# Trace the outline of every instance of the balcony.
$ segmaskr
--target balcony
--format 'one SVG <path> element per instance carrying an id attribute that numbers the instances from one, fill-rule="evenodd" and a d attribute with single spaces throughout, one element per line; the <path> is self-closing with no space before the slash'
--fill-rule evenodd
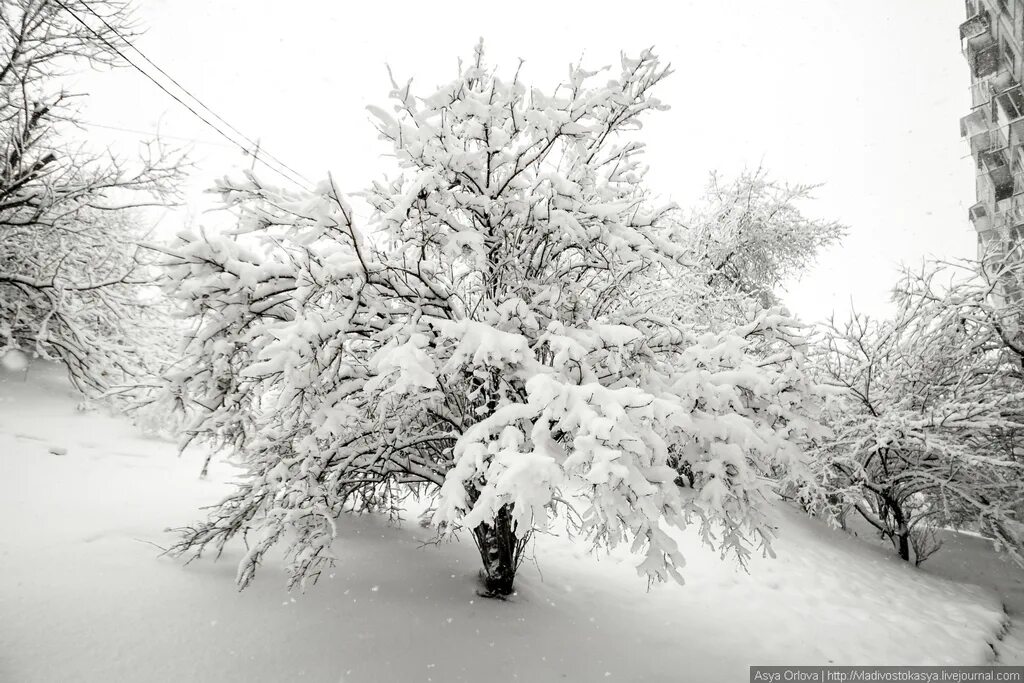
<path id="1" fill-rule="evenodd" d="M 995 201 L 998 203 L 1012 198 L 1015 190 L 1015 184 L 1011 175 L 1008 167 L 1001 167 L 998 174 L 994 173 L 991 174 Z M 999 212 L 1004 214 L 1004 224 L 1005 222 L 1005 212 Z"/>
<path id="2" fill-rule="evenodd" d="M 973 108 L 978 108 L 989 104 L 991 97 L 991 89 L 987 79 L 982 79 L 974 81 L 970 86 L 971 104 Z"/>
<path id="3" fill-rule="evenodd" d="M 1002 173 L 1005 168 L 1007 178 L 1010 176 L 1009 167 L 1009 160 L 1007 156 L 1008 149 L 1004 146 L 1000 146 L 1000 142 L 998 139 L 991 149 L 983 151 L 979 154 L 979 162 L 987 174 L 994 178 Z"/>
<path id="4" fill-rule="evenodd" d="M 989 32 L 991 25 L 990 15 L 987 10 L 981 9 L 979 12 L 960 25 L 959 30 L 961 40 L 974 37 Z"/>
<path id="5" fill-rule="evenodd" d="M 969 208 L 969 218 L 978 234 L 984 233 L 992 229 L 992 219 L 988 212 L 984 202 L 980 202 Z"/>
<path id="6" fill-rule="evenodd" d="M 1020 85 L 1015 85 L 1005 91 L 994 96 L 996 104 L 996 125 L 1001 127 L 1005 126 L 1006 130 L 1004 136 L 1009 146 L 1015 149 L 1024 144 L 1024 88 Z"/>
<path id="7" fill-rule="evenodd" d="M 1024 185 L 1024 175 L 1016 173 L 1013 182 L 1014 193 L 1002 200 L 997 201 L 992 219 L 991 229 L 997 229 L 1001 233 L 1005 233 L 1019 226 L 1024 225 Z"/>
<path id="8" fill-rule="evenodd" d="M 1012 71 L 1003 69 L 988 77 L 987 80 L 992 90 L 997 93 L 1004 91 L 1016 85 L 1017 81 L 1014 79 Z"/>
<path id="9" fill-rule="evenodd" d="M 979 202 L 969 208 L 969 218 L 977 232 L 996 235 L 1003 235 L 1024 225 L 1024 173 L 1019 172 L 1006 179 L 999 179 L 998 183 L 986 173 L 979 176 Z"/>
<path id="10" fill-rule="evenodd" d="M 962 138 L 970 136 L 972 137 L 981 133 L 988 132 L 990 125 L 987 114 L 985 109 L 980 108 L 973 111 L 960 119 L 960 134 Z"/>
<path id="11" fill-rule="evenodd" d="M 978 194 L 979 200 L 991 206 L 1010 198 L 1015 194 L 1015 180 L 1008 160 L 1006 147 L 1002 147 L 982 152 L 978 155 L 979 181 Z"/>
<path id="12" fill-rule="evenodd" d="M 1024 283 L 1019 266 L 1021 254 L 1020 244 L 1015 235 L 1006 235 L 1003 239 L 988 245 L 990 250 L 986 263 L 990 273 L 995 276 L 996 305 L 1000 307 L 1016 308 L 1024 298 Z M 1008 331 L 1019 334 L 1021 326 L 1020 312 L 1007 311 L 1001 322 Z"/>
<path id="13" fill-rule="evenodd" d="M 1016 84 L 1011 72 L 1001 69 L 985 77 L 978 79 L 974 79 L 970 86 L 971 103 L 974 110 L 985 107 L 990 104 L 995 92 L 999 92 Z"/>
<path id="14" fill-rule="evenodd" d="M 978 232 L 977 245 L 977 260 L 983 262 L 990 263 L 994 260 L 992 256 L 994 248 L 994 244 L 998 243 L 998 236 L 992 231 Z"/>
<path id="15" fill-rule="evenodd" d="M 1005 117 L 1008 122 L 1013 122 L 1024 117 L 1024 92 L 1020 84 L 1016 84 L 1006 90 L 995 95 L 996 102 L 1001 114 Z"/>
<path id="16" fill-rule="evenodd" d="M 987 114 L 984 109 L 978 108 L 960 119 L 960 132 L 961 138 L 970 136 L 972 138 L 978 135 L 987 133 L 990 127 Z"/>
<path id="17" fill-rule="evenodd" d="M 969 63 L 974 78 L 981 78 L 992 75 L 998 71 L 1000 66 L 1000 52 L 998 44 L 990 33 L 985 33 L 966 40 L 965 53 Z"/>
<path id="18" fill-rule="evenodd" d="M 984 131 L 969 138 L 970 155 L 976 158 L 981 154 L 995 148 L 998 143 L 996 136 L 989 131 Z"/>

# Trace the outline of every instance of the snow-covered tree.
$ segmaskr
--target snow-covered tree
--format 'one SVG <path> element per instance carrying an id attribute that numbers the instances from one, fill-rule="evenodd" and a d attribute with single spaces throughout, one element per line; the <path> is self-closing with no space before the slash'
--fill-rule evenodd
<path id="1" fill-rule="evenodd" d="M 894 292 L 898 310 L 892 319 L 875 322 L 859 315 L 829 333 L 821 363 L 829 382 L 845 390 L 831 401 L 825 416 L 835 435 L 821 442 L 818 465 L 839 509 L 857 512 L 893 544 L 902 559 L 921 561 L 934 550 L 933 531 L 940 527 L 971 527 L 994 539 L 1017 562 L 1024 565 L 1024 521 L 1020 517 L 1024 500 L 1024 378 L 1015 326 L 1020 319 L 1020 304 L 993 297 L 994 283 L 977 263 L 951 268 L 931 262 L 918 273 L 907 272 Z"/>
<path id="2" fill-rule="evenodd" d="M 119 60 L 109 45 L 120 43 L 119 35 L 134 36 L 127 5 L 118 1 L 84 2 L 77 0 L 3 0 L 0 4 L 0 355 L 12 347 L 64 362 L 76 387 L 91 393 L 106 392 L 135 372 L 144 356 L 138 349 L 138 340 L 152 311 L 139 289 L 153 280 L 145 253 L 136 245 L 145 233 L 137 208 L 167 199 L 182 171 L 180 156 L 151 144 L 137 161 L 125 160 L 84 145 L 74 96 L 63 89 L 68 75 L 81 68 L 116 65 Z"/>
<path id="3" fill-rule="evenodd" d="M 818 395 L 803 371 L 802 328 L 777 309 L 748 308 L 746 319 L 723 329 L 690 315 L 704 278 L 679 276 L 689 258 L 672 205 L 657 206 L 644 186 L 643 145 L 632 137 L 646 114 L 666 108 L 651 92 L 670 71 L 648 50 L 606 75 L 571 66 L 567 80 L 548 93 L 485 67 L 481 47 L 455 80 L 422 97 L 394 82 L 389 109 L 371 108 L 380 137 L 390 145 L 401 172 L 362 195 L 375 211 L 369 225 L 357 226 L 351 206 L 331 179 L 309 195 L 271 187 L 252 174 L 218 188 L 240 217 L 239 229 L 227 235 L 184 234 L 166 251 L 173 292 L 196 325 L 181 366 L 167 377 L 169 397 L 190 415 L 188 436 L 239 454 L 247 469 L 246 479 L 200 523 L 184 530 L 174 552 L 194 557 L 244 534 L 248 551 L 239 565 L 238 582 L 246 586 L 270 547 L 283 544 L 293 585 L 315 578 L 330 563 L 336 516 L 348 510 L 394 510 L 410 487 L 435 497 L 433 521 L 444 531 L 469 530 L 480 551 L 487 594 L 508 595 L 530 534 L 571 504 L 571 525 L 599 547 L 628 542 L 643 556 L 637 571 L 652 580 L 678 579 L 683 559 L 670 531 L 697 519 L 708 542 L 742 560 L 773 537 L 759 504 L 778 476 L 803 487 L 808 482 L 798 441 L 818 428 L 804 413 Z"/>
<path id="4" fill-rule="evenodd" d="M 837 243 L 846 232 L 846 227 L 834 221 L 810 218 L 803 214 L 799 205 L 810 198 L 815 186 L 792 185 L 771 180 L 764 169 L 758 168 L 728 180 L 712 174 L 703 203 L 688 221 L 687 241 L 693 250 L 693 259 L 706 270 L 706 284 L 721 297 L 732 293 L 754 298 L 766 306 L 778 303 L 780 290 L 786 280 L 798 275 L 814 262 L 820 251 Z"/>

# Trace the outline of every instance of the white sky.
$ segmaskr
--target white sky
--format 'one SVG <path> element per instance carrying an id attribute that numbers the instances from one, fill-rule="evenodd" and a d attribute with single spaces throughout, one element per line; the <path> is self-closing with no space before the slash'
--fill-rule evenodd
<path id="1" fill-rule="evenodd" d="M 468 58 L 478 37 L 485 37 L 489 62 L 513 71 L 519 57 L 526 59 L 521 78 L 542 85 L 554 83 L 581 54 L 591 67 L 615 63 L 620 49 L 634 53 L 650 45 L 677 70 L 658 94 L 673 109 L 650 117 L 645 130 L 653 189 L 686 205 L 699 197 L 711 169 L 728 175 L 762 163 L 779 180 L 823 184 L 806 213 L 849 224 L 849 236 L 788 292 L 787 301 L 803 318 L 814 320 L 848 312 L 851 300 L 858 310 L 883 314 L 899 261 L 915 265 L 927 254 L 953 258 L 974 256 L 976 239 L 965 212 L 974 200 L 972 166 L 958 132 L 958 119 L 969 111 L 968 70 L 960 51 L 957 27 L 963 19 L 963 3 L 953 0 L 741 0 L 662 3 L 648 2 L 368 2 L 348 6 L 335 0 L 139 0 L 138 16 L 147 31 L 135 45 L 228 121 L 309 178 L 319 179 L 330 169 L 343 189 L 358 190 L 389 167 L 364 106 L 383 103 L 389 89 L 385 62 L 400 80 L 413 75 L 424 93 L 455 75 L 457 57 Z M 127 69 L 82 78 L 81 86 L 92 94 L 85 117 L 94 123 L 218 143 L 195 145 L 194 203 L 199 187 L 249 161 L 138 73 Z M 95 139 L 130 146 L 133 136 L 94 127 Z"/>

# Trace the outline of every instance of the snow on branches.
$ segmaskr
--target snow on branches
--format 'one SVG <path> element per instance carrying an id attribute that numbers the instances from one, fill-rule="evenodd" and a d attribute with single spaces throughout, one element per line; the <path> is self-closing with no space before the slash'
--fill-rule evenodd
<path id="1" fill-rule="evenodd" d="M 766 172 L 760 168 L 726 180 L 712 174 L 703 205 L 690 220 L 689 242 L 693 245 L 695 261 L 705 268 L 708 285 L 719 292 L 738 291 L 767 305 L 777 302 L 777 291 L 788 278 L 797 275 L 813 262 L 821 250 L 836 244 L 846 232 L 846 227 L 836 222 L 809 218 L 800 213 L 798 203 L 809 198 L 814 186 L 782 184 L 769 179 Z"/>
<path id="2" fill-rule="evenodd" d="M 376 212 L 367 227 L 356 226 L 352 209 L 330 178 L 307 196 L 268 186 L 254 175 L 218 187 L 242 219 L 235 233 L 215 236 L 186 234 L 166 251 L 173 292 L 197 325 L 186 363 L 168 379 L 169 395 L 190 414 L 189 435 L 241 454 L 249 471 L 245 481 L 203 521 L 183 532 L 175 552 L 194 555 L 244 533 L 249 546 L 238 580 L 247 585 L 266 551 L 283 541 L 294 585 L 316 578 L 329 562 L 335 517 L 345 510 L 394 509 L 409 486 L 436 496 L 435 522 L 444 530 L 470 529 L 480 549 L 488 593 L 508 594 L 527 538 L 568 500 L 585 501 L 577 527 L 598 546 L 628 542 L 644 556 L 637 571 L 655 580 L 678 579 L 683 559 L 669 531 L 698 518 L 708 541 L 743 561 L 759 544 L 768 549 L 773 534 L 758 506 L 773 477 L 808 485 L 798 442 L 819 428 L 805 415 L 818 393 L 803 371 L 802 329 L 780 311 L 751 308 L 744 319 L 724 327 L 691 317 L 688 301 L 707 295 L 678 274 L 687 261 L 673 206 L 654 205 L 643 185 L 642 145 L 630 138 L 648 112 L 666 108 L 651 92 L 670 71 L 648 50 L 606 75 L 571 67 L 568 80 L 548 93 L 485 68 L 480 48 L 456 80 L 423 97 L 394 82 L 389 108 L 371 108 L 380 137 L 391 145 L 401 172 L 362 195 Z"/>
<path id="3" fill-rule="evenodd" d="M 979 263 L 967 263 L 952 267 L 931 263 L 917 273 L 907 271 L 894 292 L 898 310 L 892 319 L 876 322 L 857 316 L 829 333 L 821 364 L 828 382 L 846 390 L 830 403 L 826 419 L 835 436 L 821 444 L 818 461 L 837 508 L 858 513 L 894 544 L 902 559 L 922 562 L 935 548 L 934 529 L 941 527 L 970 528 L 989 536 L 1017 562 L 1024 566 L 1024 466 L 1022 440 L 1024 388 L 1019 338 L 1021 305 L 994 295 L 997 283 Z"/>
<path id="4" fill-rule="evenodd" d="M 155 337 L 154 295 L 145 288 L 153 283 L 152 258 L 137 246 L 145 232 L 140 226 L 140 207 L 171 203 L 184 169 L 183 156 L 156 143 L 146 145 L 138 160 L 130 162 L 82 143 L 80 112 L 72 105 L 75 95 L 64 90 L 70 67 L 76 63 L 113 66 L 120 63 L 110 44 L 135 34 L 128 4 L 115 0 L 87 3 L 77 0 L 5 0 L 0 11 L 0 296 L 0 356 L 11 347 L 63 362 L 76 388 L 93 395 L 126 390 L 154 352 L 139 350 Z M 94 13 L 104 19 L 98 27 L 83 26 L 75 17 Z"/>

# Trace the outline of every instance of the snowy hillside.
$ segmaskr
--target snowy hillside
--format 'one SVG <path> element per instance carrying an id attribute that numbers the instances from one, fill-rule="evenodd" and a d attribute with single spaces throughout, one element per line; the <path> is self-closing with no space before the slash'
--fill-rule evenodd
<path id="1" fill-rule="evenodd" d="M 217 563 L 203 560 L 187 566 L 157 555 L 168 540 L 162 529 L 196 520 L 198 507 L 216 500 L 233 471 L 221 463 L 206 481 L 198 480 L 200 454 L 177 458 L 174 444 L 142 437 L 124 421 L 76 410 L 77 400 L 57 368 L 35 365 L 25 380 L 20 373 L 0 372 L 0 496 L 0 681 L 572 681 L 745 680 L 748 664 L 964 664 L 989 662 L 1004 616 L 995 594 L 912 570 L 872 544 L 836 533 L 782 508 L 775 509 L 779 528 L 778 559 L 755 559 L 749 576 L 684 536 L 686 586 L 645 587 L 625 556 L 591 557 L 561 537 L 539 537 L 538 565 L 527 559 L 516 595 L 508 602 L 481 599 L 475 593 L 479 560 L 471 541 L 425 546 L 432 533 L 410 521 L 398 527 L 371 516 L 341 520 L 336 548 L 341 559 L 333 574 L 303 594 L 286 594 L 282 571 L 270 565 L 247 591 L 236 593 L 233 582 L 238 548 Z"/>

